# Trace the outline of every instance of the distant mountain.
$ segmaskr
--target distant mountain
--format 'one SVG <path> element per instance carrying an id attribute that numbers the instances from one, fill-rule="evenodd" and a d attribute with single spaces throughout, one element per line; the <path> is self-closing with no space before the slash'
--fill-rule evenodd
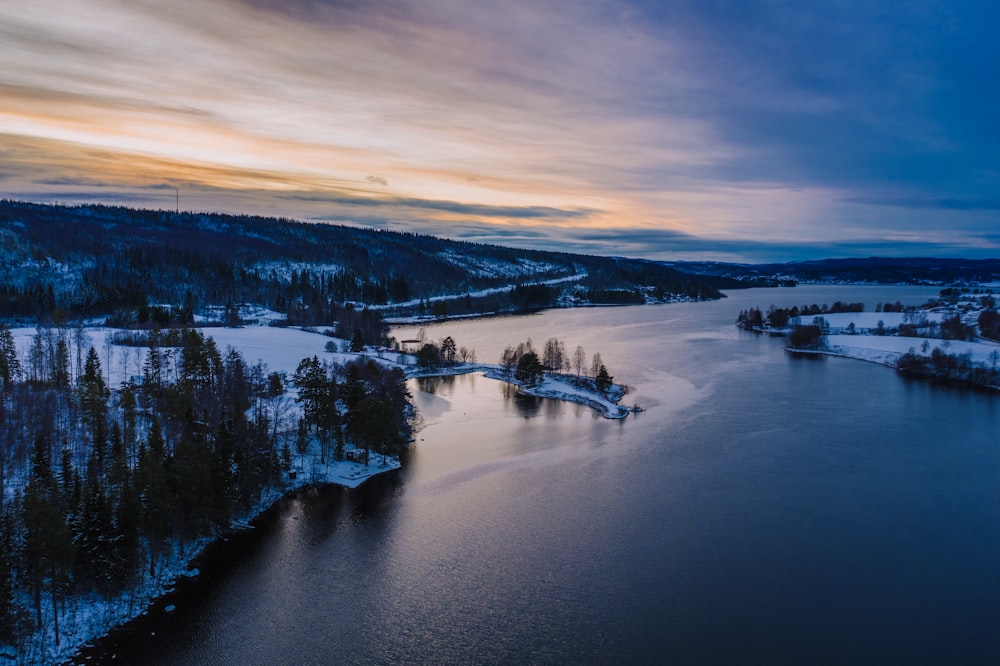
<path id="1" fill-rule="evenodd" d="M 415 234 L 242 215 L 145 210 L 97 205 L 63 206 L 0 200 L 0 318 L 115 316 L 117 323 L 143 324 L 164 314 L 160 305 L 174 305 L 172 316 L 187 318 L 204 307 L 249 303 L 287 314 L 291 323 L 322 325 L 336 323 L 341 309 L 360 310 L 362 305 L 395 306 L 395 313 L 430 309 L 433 298 L 448 294 L 470 295 L 449 305 L 452 310 L 489 311 L 546 307 L 559 303 L 616 303 L 721 297 L 718 286 L 729 282 L 710 276 L 694 276 L 657 262 L 516 249 L 448 240 Z"/>
<path id="2" fill-rule="evenodd" d="M 977 260 L 945 258 L 871 258 L 847 258 L 771 264 L 737 264 L 714 262 L 673 262 L 666 264 L 684 272 L 741 282 L 747 285 L 774 286 L 795 282 L 826 283 L 938 285 L 969 284 L 982 284 L 1000 281 L 1000 259 Z"/>

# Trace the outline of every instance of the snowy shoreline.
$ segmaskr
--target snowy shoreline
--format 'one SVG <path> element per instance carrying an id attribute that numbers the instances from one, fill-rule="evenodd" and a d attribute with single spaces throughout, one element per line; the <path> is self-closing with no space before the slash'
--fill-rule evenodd
<path id="1" fill-rule="evenodd" d="M 169 614 L 176 610 L 177 595 L 193 585 L 197 585 L 202 577 L 202 568 L 226 565 L 220 558 L 220 552 L 233 546 L 233 542 L 252 534 L 269 519 L 269 514 L 280 510 L 282 504 L 294 499 L 303 493 L 330 491 L 337 488 L 352 492 L 374 477 L 400 469 L 398 462 L 394 467 L 382 467 L 373 471 L 352 485 L 333 481 L 306 482 L 290 487 L 283 492 L 271 493 L 269 505 L 259 508 L 253 516 L 241 521 L 232 521 L 229 528 L 214 537 L 199 540 L 192 556 L 182 563 L 182 568 L 171 567 L 169 571 L 164 568 L 163 580 L 158 593 L 149 599 L 141 611 L 134 613 L 56 657 L 64 663 L 87 663 L 95 659 L 107 658 L 116 659 L 117 655 L 112 652 L 118 639 L 142 635 L 146 623 L 155 622 L 159 613 Z"/>
<path id="2" fill-rule="evenodd" d="M 68 624 L 64 626 L 61 649 L 50 650 L 44 657 L 44 664 L 54 660 L 65 663 L 89 659 L 101 650 L 101 643 L 120 632 L 131 632 L 130 624 L 149 618 L 156 612 L 173 612 L 173 608 L 167 602 L 181 585 L 197 580 L 202 575 L 196 564 L 209 556 L 212 550 L 218 548 L 238 534 L 253 531 L 261 519 L 281 503 L 313 488 L 340 487 L 350 491 L 356 489 L 374 477 L 399 470 L 402 464 L 398 459 L 389 457 L 383 463 L 381 455 L 372 455 L 372 463 L 368 465 L 346 461 L 333 461 L 313 465 L 295 478 L 285 489 L 272 488 L 261 498 L 256 507 L 240 518 L 230 521 L 229 527 L 215 535 L 199 538 L 180 551 L 175 547 L 168 560 L 161 563 L 160 569 L 153 580 L 147 580 L 141 589 L 123 595 L 117 599 L 96 603 L 84 612 L 86 619 L 75 626 Z"/>

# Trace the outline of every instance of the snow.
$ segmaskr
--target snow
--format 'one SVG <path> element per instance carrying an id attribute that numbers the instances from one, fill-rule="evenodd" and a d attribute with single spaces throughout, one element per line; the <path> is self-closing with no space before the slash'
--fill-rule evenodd
<path id="1" fill-rule="evenodd" d="M 402 465 L 398 459 L 372 452 L 368 464 L 345 460 L 341 461 L 332 460 L 322 463 L 317 456 L 311 456 L 303 462 L 292 467 L 296 472 L 297 480 L 300 485 L 309 485 L 326 483 L 338 485 L 350 488 L 356 488 L 375 475 L 399 469 Z M 353 450 L 350 446 L 347 450 Z"/>
<path id="2" fill-rule="evenodd" d="M 307 262 L 301 261 L 290 261 L 274 260 L 276 261 L 258 262 L 249 267 L 258 273 L 262 278 L 269 279 L 273 271 L 278 280 L 286 283 L 290 281 L 292 272 L 309 271 L 316 274 L 328 273 L 333 274 L 338 273 L 344 268 L 340 264 Z"/>
<path id="3" fill-rule="evenodd" d="M 506 292 L 517 286 L 512 284 L 503 286 L 488 288 L 472 292 L 464 292 L 460 294 L 454 294 L 435 296 L 422 300 L 429 303 L 463 299 L 467 296 L 480 297 Z M 527 285 L 552 285 L 578 281 L 586 277 L 588 273 L 579 273 L 574 275 L 535 282 L 523 283 Z M 399 307 L 415 307 L 420 305 L 422 299 L 413 299 L 409 301 L 379 305 L 371 305 L 366 307 L 375 310 L 381 310 Z"/>
<path id="4" fill-rule="evenodd" d="M 229 347 L 238 350 L 248 364 L 265 363 L 269 371 L 290 374 L 294 372 L 303 358 L 316 356 L 323 360 L 343 363 L 358 358 L 359 354 L 326 351 L 326 345 L 332 341 L 338 349 L 343 349 L 349 344 L 344 340 L 330 337 L 320 332 L 291 327 L 247 326 L 234 328 L 220 327 L 197 328 L 205 335 L 215 340 L 218 350 L 224 355 Z M 121 331 L 103 327 L 85 328 L 86 338 L 83 355 L 92 345 L 98 352 L 109 387 L 118 387 L 125 380 L 142 375 L 142 365 L 148 348 L 108 344 L 109 337 Z M 11 328 L 21 359 L 23 368 L 28 368 L 27 353 L 37 332 L 37 328 Z M 408 357 L 392 352 L 379 352 L 371 349 L 362 356 L 387 364 L 405 365 Z M 55 330 L 56 336 L 63 334 L 70 349 L 71 366 L 76 362 L 72 328 L 61 331 Z"/>
<path id="5" fill-rule="evenodd" d="M 264 307 L 250 304 L 239 304 L 237 313 L 238 317 L 249 324 L 269 324 L 286 320 L 287 315 Z M 199 314 L 194 315 L 195 321 L 200 324 L 204 324 L 224 321 L 226 308 L 222 306 L 208 306 Z"/>
<path id="6" fill-rule="evenodd" d="M 499 260 L 488 257 L 470 256 L 449 251 L 445 251 L 438 254 L 440 258 L 456 266 L 477 277 L 496 278 L 496 277 L 511 278 L 528 277 L 556 270 L 560 267 L 546 262 L 537 262 L 524 259 L 518 259 L 514 261 Z"/>
<path id="7" fill-rule="evenodd" d="M 910 351 L 922 355 L 928 355 L 936 348 L 947 354 L 961 354 L 970 353 L 973 361 L 990 364 L 989 355 L 994 351 L 1000 351 L 1000 344 L 985 342 L 947 341 L 936 339 L 915 338 L 892 336 L 856 335 L 828 335 L 826 353 L 875 362 L 894 367 L 899 357 Z M 928 343 L 927 353 L 921 350 L 925 339 Z"/>

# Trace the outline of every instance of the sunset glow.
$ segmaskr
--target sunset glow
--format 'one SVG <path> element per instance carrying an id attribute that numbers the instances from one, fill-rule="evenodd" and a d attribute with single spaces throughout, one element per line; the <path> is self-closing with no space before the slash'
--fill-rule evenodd
<path id="1" fill-rule="evenodd" d="M 996 256 L 1000 177 L 995 72 L 1000 60 L 988 30 L 996 11 L 986 4 L 918 3 L 813 8 L 810 4 L 661 2 L 512 2 L 494 5 L 447 0 L 370 2 L 238 0 L 151 2 L 41 0 L 0 5 L 0 195 L 42 201 L 118 203 L 172 209 L 176 186 L 185 209 L 246 212 L 401 229 L 488 242 L 667 259 L 769 260 L 859 254 Z"/>

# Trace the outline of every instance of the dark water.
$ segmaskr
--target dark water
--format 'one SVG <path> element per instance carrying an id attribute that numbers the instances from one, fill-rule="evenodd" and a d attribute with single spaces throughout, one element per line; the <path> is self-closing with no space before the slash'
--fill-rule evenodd
<path id="1" fill-rule="evenodd" d="M 521 397 L 478 375 L 411 384 L 425 423 L 405 470 L 354 492 L 333 490 L 290 499 L 253 538 L 224 554 L 230 562 L 176 601 L 177 610 L 114 647 L 118 663 L 179 664 L 488 663 L 999 663 L 1000 652 L 1000 399 L 902 380 L 887 368 L 847 359 L 793 359 L 776 339 L 738 332 L 731 323 L 742 306 L 847 300 L 923 302 L 934 290 L 804 287 L 735 293 L 719 303 L 559 311 L 532 316 L 445 324 L 426 329 L 431 339 L 449 335 L 494 362 L 503 346 L 531 336 L 538 346 L 551 335 L 601 354 L 614 376 L 636 388 L 625 402 L 637 401 L 648 410 L 623 421 L 606 421 L 584 407 Z"/>

